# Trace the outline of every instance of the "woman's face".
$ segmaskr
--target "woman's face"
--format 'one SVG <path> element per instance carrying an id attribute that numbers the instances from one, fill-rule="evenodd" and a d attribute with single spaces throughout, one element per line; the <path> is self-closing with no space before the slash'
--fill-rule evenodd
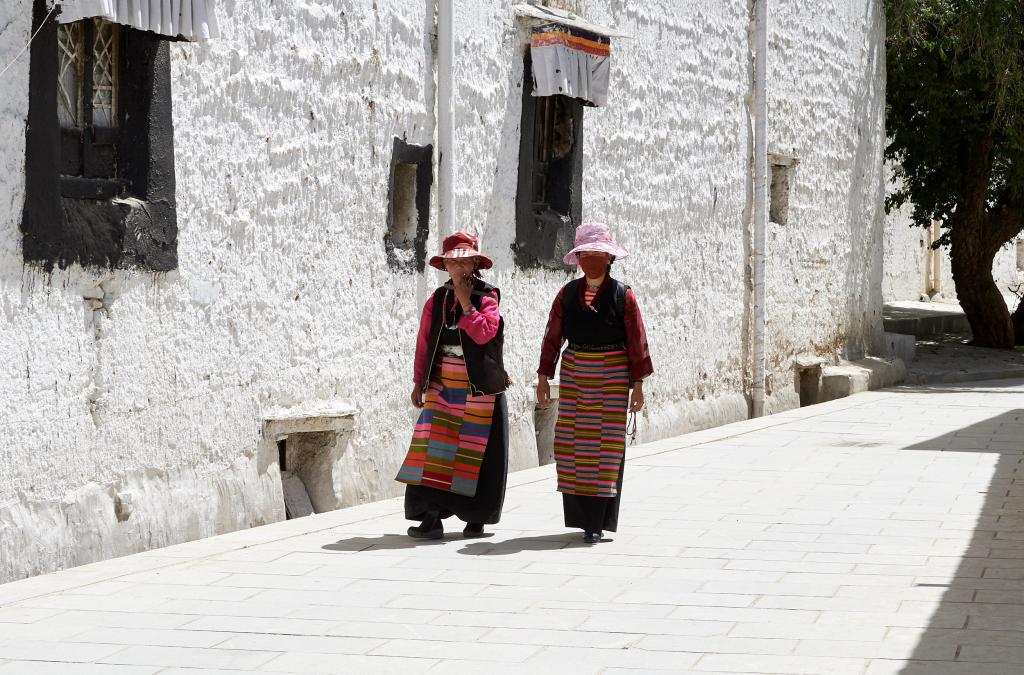
<path id="1" fill-rule="evenodd" d="M 607 267 L 611 261 L 611 255 L 605 252 L 587 251 L 583 251 L 577 254 L 580 266 L 587 277 L 594 279 L 602 277 L 607 272 Z"/>
<path id="2" fill-rule="evenodd" d="M 466 278 L 474 272 L 476 265 L 476 258 L 449 258 L 444 260 L 444 265 L 447 271 L 453 280 Z"/>

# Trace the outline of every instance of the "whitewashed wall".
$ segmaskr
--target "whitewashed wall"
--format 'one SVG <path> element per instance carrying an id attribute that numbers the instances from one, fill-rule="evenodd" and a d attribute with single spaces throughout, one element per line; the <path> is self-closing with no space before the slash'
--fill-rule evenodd
<path id="1" fill-rule="evenodd" d="M 422 144 L 433 141 L 433 0 L 283 3 L 225 0 L 219 4 L 223 39 L 203 45 L 172 44 L 180 268 L 169 275 L 74 270 L 47 275 L 22 264 L 20 246 L 28 62 L 22 59 L 0 82 L 0 393 L 5 444 L 0 448 L 0 581 L 282 518 L 276 465 L 261 473 L 254 455 L 266 410 L 318 400 L 342 400 L 358 408 L 357 429 L 337 468 L 347 505 L 401 493 L 393 477 L 411 433 L 410 390 L 413 338 L 420 306 L 440 276 L 395 273 L 387 267 L 382 241 L 392 137 Z M 751 87 L 748 1 L 582 0 L 577 8 L 593 21 L 615 24 L 635 37 L 614 42 L 610 105 L 584 112 L 584 218 L 608 221 L 633 256 L 614 270 L 636 290 L 647 322 L 655 367 L 640 433 L 645 440 L 745 418 L 749 311 L 746 275 L 749 153 L 752 141 L 746 103 Z M 791 361 L 799 354 L 858 356 L 879 332 L 882 272 L 883 23 L 873 0 L 788 0 L 772 3 L 770 98 L 772 151 L 797 155 L 787 226 L 771 226 L 769 268 L 770 410 L 797 406 Z M 512 260 L 524 37 L 506 1 L 456 0 L 456 223 L 478 234 L 496 264 L 489 278 L 504 289 L 514 469 L 536 464 L 530 386 L 547 309 L 566 275 L 517 269 Z M 30 0 L 8 0 L 0 10 L 0 63 L 7 63 L 28 38 Z M 117 501 L 132 511 L 123 523 L 114 516 Z"/>

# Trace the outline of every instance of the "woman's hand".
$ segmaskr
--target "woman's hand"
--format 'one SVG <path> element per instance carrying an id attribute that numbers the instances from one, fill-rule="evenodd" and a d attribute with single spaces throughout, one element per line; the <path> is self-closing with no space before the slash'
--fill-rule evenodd
<path id="1" fill-rule="evenodd" d="M 472 272 L 466 273 L 461 270 L 452 272 L 452 279 L 456 297 L 465 312 L 471 305 L 471 292 L 473 287 Z"/>
<path id="2" fill-rule="evenodd" d="M 643 381 L 636 381 L 630 395 L 629 412 L 634 413 L 638 412 L 643 408 L 645 401 L 643 390 Z"/>
<path id="3" fill-rule="evenodd" d="M 547 408 L 550 404 L 551 400 L 550 395 L 550 387 L 547 376 L 538 376 L 538 381 L 536 389 L 536 396 L 538 408 Z"/>
<path id="4" fill-rule="evenodd" d="M 418 385 L 414 385 L 411 395 L 411 401 L 413 406 L 417 408 L 423 408 L 422 392 L 422 388 Z"/>

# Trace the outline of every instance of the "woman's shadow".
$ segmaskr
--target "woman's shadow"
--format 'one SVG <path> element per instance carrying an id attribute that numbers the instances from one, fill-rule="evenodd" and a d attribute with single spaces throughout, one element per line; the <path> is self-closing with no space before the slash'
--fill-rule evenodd
<path id="1" fill-rule="evenodd" d="M 403 534 L 386 534 L 374 537 L 358 536 L 339 540 L 333 543 L 322 546 L 322 550 L 346 552 L 358 552 L 371 549 L 376 550 L 401 550 L 422 547 L 443 545 L 454 539 L 461 539 L 463 535 L 459 534 L 449 534 L 443 539 L 416 539 Z"/>
<path id="2" fill-rule="evenodd" d="M 323 545 L 322 550 L 344 552 L 359 552 L 369 550 L 406 550 L 421 547 L 438 546 L 450 543 L 467 542 L 457 553 L 464 555 L 509 555 L 525 551 L 539 551 L 589 547 L 590 545 L 583 543 L 578 533 L 569 532 L 551 535 L 521 537 L 497 542 L 486 541 L 486 537 L 491 537 L 495 533 L 487 533 L 484 538 L 473 540 L 463 538 L 460 532 L 446 534 L 444 538 L 438 540 L 416 539 L 400 534 L 385 534 L 375 537 L 357 536 Z"/>
<path id="3" fill-rule="evenodd" d="M 498 542 L 477 542 L 468 544 L 456 552 L 463 555 L 509 555 L 525 551 L 550 551 L 571 548 L 582 548 L 591 546 L 583 542 L 579 533 L 567 532 L 554 535 L 533 536 L 521 537 Z"/>

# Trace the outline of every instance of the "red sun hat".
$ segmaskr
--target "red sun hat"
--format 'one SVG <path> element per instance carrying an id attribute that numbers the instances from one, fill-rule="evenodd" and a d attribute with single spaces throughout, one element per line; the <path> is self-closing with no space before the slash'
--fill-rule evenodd
<path id="1" fill-rule="evenodd" d="M 478 241 L 477 237 L 461 231 L 444 238 L 442 247 L 443 253 L 432 257 L 429 261 L 430 266 L 445 271 L 444 259 L 469 258 L 477 258 L 479 269 L 490 269 L 493 264 L 489 258 L 481 254 L 478 249 Z"/>

